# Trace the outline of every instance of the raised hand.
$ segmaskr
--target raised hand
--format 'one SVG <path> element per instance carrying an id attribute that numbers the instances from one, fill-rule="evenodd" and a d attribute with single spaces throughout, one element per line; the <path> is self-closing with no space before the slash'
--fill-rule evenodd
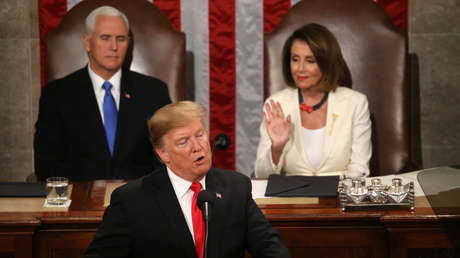
<path id="1" fill-rule="evenodd" d="M 271 149 L 273 162 L 276 164 L 279 162 L 279 159 L 284 148 L 289 139 L 291 131 L 291 118 L 289 114 L 285 120 L 284 113 L 280 104 L 271 100 L 270 102 L 265 104 L 266 112 L 263 112 L 263 117 L 267 130 L 267 132 L 270 138 L 272 145 Z"/>

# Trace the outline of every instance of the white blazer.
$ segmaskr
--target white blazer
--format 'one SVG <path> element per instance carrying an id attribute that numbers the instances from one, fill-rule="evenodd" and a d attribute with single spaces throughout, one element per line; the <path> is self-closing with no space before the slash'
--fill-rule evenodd
<path id="1" fill-rule="evenodd" d="M 304 150 L 301 129 L 302 129 L 297 89 L 288 87 L 267 99 L 265 103 L 271 100 L 279 102 L 286 117 L 290 114 L 292 123 L 291 136 L 284 148 L 278 164 L 273 164 L 271 152 L 271 142 L 266 129 L 265 122 L 262 121 L 260 128 L 260 138 L 255 165 L 255 176 L 259 178 L 265 178 L 272 174 L 286 173 L 286 175 L 337 175 L 351 177 L 369 175 L 369 161 L 372 153 L 371 140 L 371 124 L 367 98 L 364 94 L 344 87 L 339 87 L 333 92 L 329 92 L 326 128 L 326 134 L 323 149 L 323 157 L 317 170 L 310 164 Z"/>

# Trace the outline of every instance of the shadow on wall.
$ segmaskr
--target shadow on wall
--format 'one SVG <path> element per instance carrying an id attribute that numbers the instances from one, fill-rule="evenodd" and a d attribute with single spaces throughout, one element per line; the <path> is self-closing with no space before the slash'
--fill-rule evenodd
<path id="1" fill-rule="evenodd" d="M 421 130 L 421 115 L 420 90 L 419 59 L 416 53 L 409 53 L 410 84 L 411 92 L 411 122 L 410 120 L 411 126 L 410 132 L 411 134 L 411 153 L 412 159 L 419 167 L 423 167 L 422 153 Z"/>

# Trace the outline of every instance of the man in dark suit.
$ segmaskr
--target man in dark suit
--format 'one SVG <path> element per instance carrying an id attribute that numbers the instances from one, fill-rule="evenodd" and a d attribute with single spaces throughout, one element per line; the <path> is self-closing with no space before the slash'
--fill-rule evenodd
<path id="1" fill-rule="evenodd" d="M 212 155 L 204 120 L 205 110 L 203 106 L 189 101 L 181 101 L 164 107 L 157 111 L 149 121 L 150 138 L 157 154 L 166 167 L 159 168 L 152 173 L 118 188 L 112 193 L 110 205 L 105 212 L 102 224 L 96 233 L 93 241 L 85 253 L 84 258 L 109 257 L 164 257 L 199 258 L 203 257 L 203 250 L 207 250 L 207 258 L 233 258 L 244 257 L 245 249 L 254 257 L 291 257 L 278 231 L 272 228 L 252 198 L 251 191 L 251 183 L 248 177 L 236 172 L 211 168 Z M 197 207 L 196 200 L 200 188 L 215 195 L 215 200 L 210 204 L 207 248 L 204 247 L 204 233 L 203 218 Z"/>
<path id="2" fill-rule="evenodd" d="M 129 31 L 129 23 L 125 15 L 114 7 L 104 6 L 92 11 L 86 19 L 86 31 L 82 39 L 89 58 L 89 65 L 63 78 L 53 81 L 44 87 L 41 97 L 34 141 L 35 163 L 35 175 L 41 180 L 51 176 L 64 176 L 74 181 L 119 178 L 124 179 L 137 178 L 152 172 L 159 163 L 155 158 L 148 136 L 147 121 L 157 109 L 171 102 L 166 84 L 160 80 L 121 68 L 130 42 Z"/>

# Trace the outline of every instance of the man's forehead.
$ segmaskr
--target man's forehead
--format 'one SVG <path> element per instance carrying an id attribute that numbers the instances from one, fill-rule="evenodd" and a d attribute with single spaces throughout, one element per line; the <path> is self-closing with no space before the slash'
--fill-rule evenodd
<path id="1" fill-rule="evenodd" d="M 167 135 L 172 138 L 177 139 L 189 136 L 191 134 L 204 131 L 206 133 L 206 129 L 204 125 L 199 121 L 193 121 L 187 125 L 183 126 L 176 127 L 169 130 L 166 135 Z"/>
<path id="2" fill-rule="evenodd" d="M 127 25 L 125 21 L 122 17 L 118 16 L 116 16 L 100 15 L 96 17 L 96 21 L 94 27 L 95 30 L 116 28 L 124 31 L 122 32 L 128 34 L 128 30 Z"/>

